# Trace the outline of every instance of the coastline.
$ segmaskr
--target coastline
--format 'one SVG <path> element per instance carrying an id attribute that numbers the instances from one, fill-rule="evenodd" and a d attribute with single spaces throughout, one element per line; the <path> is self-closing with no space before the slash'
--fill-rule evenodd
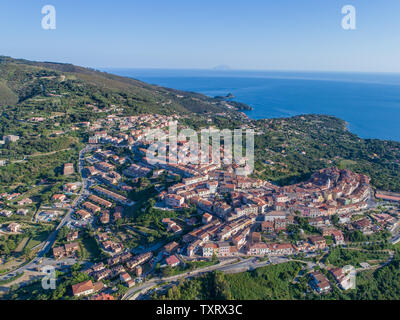
<path id="1" fill-rule="evenodd" d="M 396 120 L 400 118 L 400 95 L 398 91 L 400 83 L 400 75 L 394 74 L 327 73 L 319 72 L 285 72 L 241 71 L 219 72 L 206 70 L 120 69 L 103 69 L 119 75 L 170 88 L 202 94 L 210 98 L 221 97 L 225 98 L 229 93 L 235 97 L 231 100 L 222 100 L 228 103 L 233 101 L 250 106 L 253 110 L 237 110 L 245 113 L 251 120 L 264 119 L 287 118 L 292 116 L 304 114 L 313 114 L 332 115 L 345 121 L 347 130 L 364 139 L 376 139 L 387 141 L 400 142 L 400 134 Z M 268 77 L 271 73 L 280 75 L 280 77 Z"/>

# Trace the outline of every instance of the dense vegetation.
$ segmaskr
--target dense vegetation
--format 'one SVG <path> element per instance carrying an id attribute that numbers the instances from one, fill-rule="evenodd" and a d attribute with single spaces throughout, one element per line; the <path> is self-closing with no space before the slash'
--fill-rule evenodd
<path id="1" fill-rule="evenodd" d="M 17 103 L 28 102 L 29 100 L 48 97 L 48 94 L 70 96 L 64 104 L 63 99 L 49 101 L 43 104 L 43 110 L 52 111 L 58 110 L 76 118 L 80 115 L 72 115 L 67 110 L 74 106 L 83 106 L 90 103 L 96 103 L 102 110 L 113 104 L 121 106 L 127 106 L 124 111 L 133 114 L 153 112 L 162 114 L 178 112 L 182 113 L 229 112 L 221 100 L 207 97 L 200 94 L 180 91 L 147 84 L 137 80 L 118 76 L 68 64 L 50 63 L 44 63 L 13 59 L 8 57 L 0 57 L 0 105 L 11 105 Z M 239 107 L 244 108 L 243 104 L 238 103 Z"/>
<path id="2" fill-rule="evenodd" d="M 75 297 L 73 297 L 71 287 L 73 285 L 90 279 L 93 281 L 87 274 L 80 272 L 81 267 L 77 264 L 71 267 L 71 272 L 65 273 L 56 271 L 56 290 L 47 290 L 43 289 L 42 285 L 41 280 L 34 280 L 29 284 L 25 286 L 20 287 L 17 285 L 12 286 L 11 291 L 5 298 L 11 300 L 57 300 L 61 299 L 66 300 L 78 299 Z"/>
<path id="3" fill-rule="evenodd" d="M 337 166 L 369 175 L 375 188 L 400 192 L 400 143 L 360 138 L 348 131 L 344 121 L 330 116 L 306 115 L 284 119 L 246 120 L 238 113 L 228 109 L 223 99 L 209 98 L 203 95 L 154 86 L 139 81 L 66 64 L 39 63 L 0 57 L 0 139 L 5 135 L 17 135 L 21 138 L 16 142 L 0 145 L 0 159 L 8 159 L 8 164 L 0 168 L 0 192 L 9 191 L 27 192 L 34 184 L 41 186 L 38 202 L 46 203 L 65 181 L 80 180 L 76 174 L 65 178 L 62 173 L 62 164 L 72 161 L 77 169 L 78 152 L 87 140 L 87 133 L 79 126 L 82 121 L 93 121 L 111 114 L 134 115 L 145 113 L 174 114 L 186 115 L 181 124 L 198 129 L 210 126 L 233 129 L 244 126 L 256 128 L 255 145 L 256 164 L 254 176 L 273 181 L 283 185 L 306 179 L 316 170 L 330 166 Z M 243 273 L 227 275 L 217 272 L 210 273 L 190 281 L 184 281 L 154 298 L 183 299 L 400 299 L 400 258 L 398 254 L 389 264 L 377 270 L 358 274 L 356 290 L 344 292 L 336 288 L 326 296 L 317 295 L 309 289 L 307 276 L 301 275 L 303 264 L 295 262 L 266 267 Z M 157 200 L 156 184 L 167 186 L 178 181 L 171 180 L 152 180 L 148 177 L 129 184 L 135 189 L 128 195 L 136 203 L 113 231 L 138 223 L 142 227 L 130 230 L 139 236 L 126 241 L 127 247 L 150 244 L 161 240 L 174 240 L 160 221 L 165 217 L 184 218 L 194 213 L 192 207 L 182 212 L 163 211 L 153 208 Z M 88 279 L 86 275 L 80 273 L 78 267 L 74 267 L 71 274 L 59 274 L 59 286 L 55 292 L 46 292 L 41 289 L 40 283 L 14 290 L 12 298 L 49 299 L 70 298 L 70 285 Z M 29 240 L 18 255 L 27 255 L 30 249 L 45 239 L 49 231 L 45 228 L 1 238 L 0 250 L 7 258 L 14 255 L 18 245 L 28 236 Z M 338 248 L 332 251 L 324 262 L 334 265 L 356 264 L 368 260 L 386 260 L 386 253 L 343 250 Z M 88 233 L 82 237 L 83 258 L 99 256 L 98 247 L 92 235 Z M 357 242 L 370 240 L 357 231 L 345 234 L 350 241 Z M 310 235 L 319 232 L 300 219 L 300 227 Z M 299 240 L 299 229 L 294 227 L 291 234 L 291 241 Z M 248 109 L 243 104 L 228 101 L 239 109 Z M 191 270 L 195 265 L 189 263 L 179 271 Z M 165 268 L 165 274 L 175 274 L 171 268 Z M 43 117 L 40 122 L 31 121 L 33 117 Z"/>
<path id="4" fill-rule="evenodd" d="M 336 249 L 331 249 L 325 261 L 333 266 L 342 267 L 350 264 L 356 266 L 354 267 L 359 267 L 359 263 L 371 260 L 376 260 L 380 261 L 381 260 L 386 261 L 388 258 L 388 253 L 384 252 L 356 250 L 357 249 L 344 249 L 334 248 Z"/>
<path id="5" fill-rule="evenodd" d="M 372 184 L 379 189 L 395 191 L 400 191 L 400 143 L 396 142 L 366 139 L 362 139 L 348 131 L 344 121 L 330 116 L 312 115 L 305 115 L 284 119 L 256 120 L 257 126 L 264 134 L 255 136 L 256 175 L 283 184 L 291 183 L 308 178 L 310 174 L 324 167 L 333 166 L 350 169 L 356 172 L 363 173 L 371 177 Z M 268 160 L 268 165 L 264 162 Z"/>
<path id="6" fill-rule="evenodd" d="M 332 292 L 322 295 L 318 294 L 309 287 L 309 276 L 305 273 L 301 263 L 292 262 L 260 268 L 253 271 L 228 275 L 218 272 L 210 273 L 196 279 L 182 281 L 165 292 L 154 293 L 151 298 L 156 299 L 180 300 L 199 299 L 240 299 L 249 300 L 260 299 L 264 300 L 287 299 L 313 300 L 317 299 L 334 300 L 400 300 L 400 254 L 396 253 L 392 261 L 381 268 L 358 272 L 356 282 L 356 289 L 345 291 L 338 288 L 334 279 L 326 270 L 320 270 L 326 274 L 332 285 Z M 353 263 L 360 257 L 352 251 L 353 256 L 349 261 Z"/>
<path id="7" fill-rule="evenodd" d="M 245 124 L 256 128 L 255 144 L 256 156 L 255 176 L 274 181 L 279 184 L 287 184 L 308 178 L 310 174 L 316 170 L 333 165 L 369 175 L 375 188 L 393 191 L 400 191 L 400 143 L 368 139 L 361 139 L 348 131 L 344 121 L 330 116 L 312 115 L 299 116 L 285 119 L 271 119 L 252 121 L 246 121 L 240 114 L 227 108 L 224 100 L 211 98 L 199 94 L 180 91 L 147 84 L 136 80 L 67 64 L 43 63 L 0 57 L 0 136 L 10 134 L 20 135 L 21 139 L 15 143 L 0 146 L 0 158 L 22 160 L 24 155 L 31 155 L 55 152 L 62 150 L 75 150 L 87 137 L 83 131 L 71 131 L 71 126 L 87 121 L 103 118 L 110 113 L 130 115 L 146 113 L 175 114 L 189 115 L 181 123 L 198 129 L 212 125 L 221 128 L 238 128 Z M 21 169 L 17 167 L 7 171 L 11 176 L 7 182 L 14 179 L 13 172 Z M 33 117 L 43 117 L 45 121 L 37 122 L 28 121 Z M 241 109 L 247 109 L 243 106 L 227 101 Z M 60 131 L 62 135 L 54 136 L 54 131 Z M 190 116 L 197 112 L 197 117 Z M 5 178 L 4 172 L 1 181 Z"/>
<path id="8" fill-rule="evenodd" d="M 218 271 L 207 274 L 194 280 L 184 281 L 168 290 L 165 294 L 157 294 L 153 295 L 152 299 L 190 300 L 193 299 L 209 299 L 213 300 L 238 299 L 259 299 L 263 300 L 278 299 L 291 299 L 290 287 L 290 283 L 302 268 L 302 264 L 297 262 L 292 262 L 284 264 L 260 268 L 253 271 L 235 274 L 224 274 Z"/>

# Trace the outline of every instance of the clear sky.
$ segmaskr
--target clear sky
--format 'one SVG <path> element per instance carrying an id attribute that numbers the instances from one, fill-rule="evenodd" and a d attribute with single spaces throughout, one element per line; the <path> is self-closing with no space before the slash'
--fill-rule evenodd
<path id="1" fill-rule="evenodd" d="M 190 0 L 45 0 L 0 0 L 0 54 L 33 60 L 67 62 L 90 67 L 133 68 L 212 68 L 218 65 L 227 65 L 234 69 L 350 71 L 400 72 L 400 0 Z M 342 7 L 349 4 L 355 6 L 357 13 L 357 30 L 345 30 L 341 27 Z M 56 7 L 56 30 L 43 30 L 41 26 L 42 7 L 48 4 Z"/>

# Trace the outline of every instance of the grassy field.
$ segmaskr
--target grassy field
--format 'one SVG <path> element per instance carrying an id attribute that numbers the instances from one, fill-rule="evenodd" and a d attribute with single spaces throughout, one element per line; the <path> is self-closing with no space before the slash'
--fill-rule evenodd
<path id="1" fill-rule="evenodd" d="M 14 251 L 14 252 L 18 253 L 22 252 L 23 248 L 24 249 L 30 238 L 29 237 L 25 237 L 18 245 Z"/>
<path id="2" fill-rule="evenodd" d="M 25 245 L 26 249 L 30 250 L 41 243 L 47 239 L 50 233 L 50 231 L 48 230 L 44 230 L 39 232 L 30 238 L 29 242 Z"/>
<path id="3" fill-rule="evenodd" d="M 83 259 L 92 261 L 98 259 L 101 255 L 101 251 L 96 241 L 92 236 L 86 235 L 81 239 L 82 257 Z"/>

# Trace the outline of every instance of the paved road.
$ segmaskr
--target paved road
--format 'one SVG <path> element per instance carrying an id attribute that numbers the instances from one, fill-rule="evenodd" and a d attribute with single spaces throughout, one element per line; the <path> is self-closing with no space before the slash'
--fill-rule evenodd
<path id="1" fill-rule="evenodd" d="M 159 284 L 166 282 L 172 282 L 178 280 L 182 278 L 189 278 L 200 275 L 204 273 L 209 272 L 214 270 L 218 270 L 227 264 L 236 260 L 237 259 L 227 260 L 219 264 L 187 272 L 174 276 L 162 278 L 155 278 L 148 281 L 138 286 L 131 289 L 124 295 L 123 300 L 135 300 L 137 296 L 141 293 L 145 292 L 152 287 Z"/>
<path id="2" fill-rule="evenodd" d="M 8 273 L 1 276 L 0 280 L 4 280 L 8 278 L 12 275 L 23 272 L 30 269 L 34 269 L 39 267 L 45 265 L 44 263 L 38 263 L 50 249 L 53 245 L 56 239 L 58 233 L 61 228 L 73 220 L 71 216 L 74 210 L 75 206 L 81 202 L 84 196 L 88 195 L 88 189 L 87 191 L 89 185 L 87 179 L 83 177 L 84 159 L 84 154 L 94 147 L 87 146 L 79 152 L 79 171 L 82 176 L 82 187 L 79 196 L 75 199 L 70 208 L 56 228 L 50 235 L 46 241 L 42 244 L 36 256 L 33 260 L 17 269 L 13 270 Z M 47 264 L 54 265 L 60 262 L 53 259 L 46 259 Z"/>
<path id="3" fill-rule="evenodd" d="M 254 257 L 235 262 L 238 259 L 234 259 L 226 260 L 221 263 L 216 265 L 194 270 L 190 272 L 180 274 L 175 276 L 162 278 L 158 278 L 152 279 L 144 283 L 139 286 L 133 288 L 126 293 L 122 299 L 125 300 L 135 300 L 141 295 L 145 293 L 152 288 L 160 284 L 168 282 L 173 282 L 182 279 L 193 278 L 195 277 L 211 271 L 218 270 L 227 273 L 236 273 L 251 270 L 273 264 L 277 264 L 289 262 L 290 259 L 283 257 L 271 257 L 264 261 L 258 262 L 259 258 Z"/>

